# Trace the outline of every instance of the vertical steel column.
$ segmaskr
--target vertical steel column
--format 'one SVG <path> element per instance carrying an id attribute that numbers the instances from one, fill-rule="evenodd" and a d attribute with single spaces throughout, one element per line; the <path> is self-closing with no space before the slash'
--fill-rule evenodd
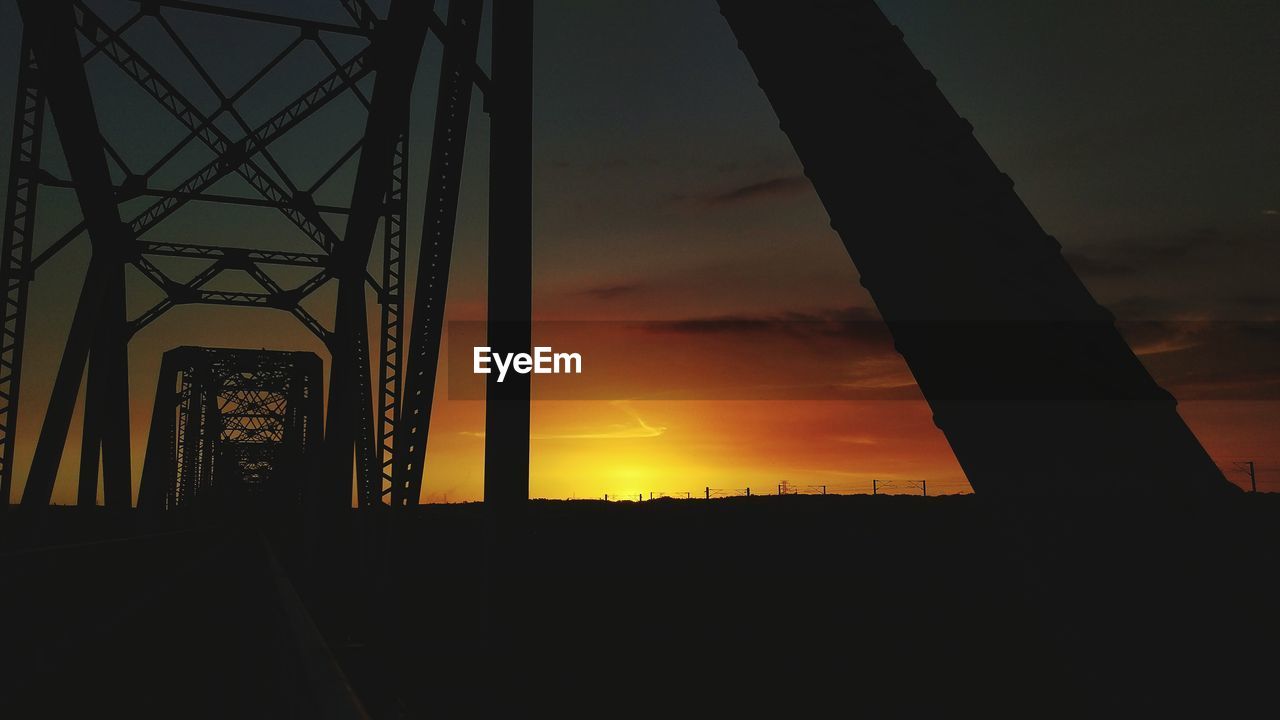
<path id="1" fill-rule="evenodd" d="M 491 152 L 488 281 L 488 341 L 495 353 L 531 353 L 532 253 L 532 0 L 495 0 L 493 7 L 493 54 L 491 87 L 487 98 L 491 112 Z M 511 373 L 499 384 L 497 374 L 489 374 L 487 385 L 485 469 L 485 499 L 498 521 L 522 507 L 528 496 L 530 408 L 530 375 Z"/>
<path id="2" fill-rule="evenodd" d="M 90 357 L 84 411 L 78 505 L 91 507 L 96 505 L 99 457 L 102 459 L 104 505 L 113 508 L 130 508 L 132 499 L 130 468 L 127 359 L 128 332 L 124 290 L 125 283 L 123 263 L 107 270 L 111 275 L 108 292 L 94 336 Z"/>
<path id="3" fill-rule="evenodd" d="M 11 500 L 21 373 L 28 291 L 31 278 L 30 267 L 38 184 L 36 173 L 39 163 L 45 102 L 33 53 L 24 35 L 17 86 L 12 145 L 2 244 L 0 248 L 0 285 L 5 293 L 0 324 L 0 514 L 6 510 Z"/>
<path id="4" fill-rule="evenodd" d="M 104 321 L 114 327 L 117 321 L 113 298 L 123 298 L 121 265 L 130 236 L 129 228 L 120 220 L 100 132 L 77 41 L 72 4 L 67 0 L 19 0 L 19 6 L 47 95 L 63 151 L 94 250 L 72 323 L 22 500 L 24 506 L 35 507 L 46 506 L 51 497 L 90 346 L 97 327 Z M 109 368 L 108 384 L 125 382 L 126 369 L 113 360 Z M 124 430 L 126 448 L 113 448 L 118 462 L 120 450 L 127 454 L 127 424 Z"/>
<path id="5" fill-rule="evenodd" d="M 491 117 L 488 282 L 488 343 L 495 353 L 527 353 L 531 351 L 532 275 L 532 0 L 494 0 L 492 16 L 492 76 L 486 98 Z M 514 698 L 521 669 L 516 639 L 524 620 L 521 599 L 526 591 L 521 579 L 524 520 L 529 488 L 530 375 L 510 373 L 501 384 L 494 373 L 487 380 L 484 485 L 487 545 L 487 641 L 492 651 L 487 681 L 495 697 Z"/>
<path id="6" fill-rule="evenodd" d="M 175 421 L 178 398 L 177 389 L 177 375 L 179 368 L 178 350 L 164 353 L 161 365 L 153 408 L 138 500 L 139 510 L 151 511 L 165 509 L 166 505 L 172 505 L 175 481 L 172 454 L 176 442 Z"/>
<path id="7" fill-rule="evenodd" d="M 129 331 L 125 292 L 125 267 L 122 260 L 107 270 L 111 276 L 89 360 L 89 376 L 103 378 L 98 394 L 86 394 L 86 404 L 96 401 L 103 406 L 95 417 L 101 424 L 97 434 L 101 441 L 104 505 L 109 508 L 126 509 L 132 505 L 128 356 Z"/>
<path id="8" fill-rule="evenodd" d="M 420 496 L 427 437 L 430 423 L 453 246 L 464 153 L 468 131 L 476 57 L 483 11 L 483 0 L 452 0 L 449 8 L 428 177 L 422 240 L 418 263 L 402 409 L 395 439 L 392 505 L 417 505 Z"/>
<path id="9" fill-rule="evenodd" d="M 187 365 L 183 368 L 183 389 L 178 421 L 179 432 L 178 439 L 178 469 L 176 478 L 175 503 L 179 506 L 193 502 L 199 494 L 199 470 L 201 423 L 200 417 L 204 406 L 202 391 L 204 385 L 199 378 L 200 371 L 193 367 L 195 361 Z"/>
<path id="10" fill-rule="evenodd" d="M 81 507 L 96 507 L 101 449 L 101 423 L 98 416 L 104 408 L 105 402 L 101 396 L 104 382 L 100 365 L 93 362 L 93 356 L 91 351 L 85 391 L 85 399 L 82 424 L 81 452 L 77 494 L 77 505 Z"/>
<path id="11" fill-rule="evenodd" d="M 198 411 L 200 420 L 200 452 L 197 479 L 197 496 L 207 500 L 210 493 L 216 491 L 215 482 L 216 478 L 215 469 L 218 448 L 220 444 L 222 425 L 221 409 L 219 404 L 223 378 L 207 361 L 204 367 L 204 387 L 201 407 Z"/>
<path id="12" fill-rule="evenodd" d="M 386 22 L 379 23 L 372 49 L 377 73 L 358 168 L 345 238 L 334 254 L 333 270 L 339 281 L 338 305 L 332 345 L 332 360 L 322 473 L 330 478 L 331 508 L 345 507 L 349 502 L 354 450 L 359 443 L 361 456 L 361 483 L 371 487 L 379 473 L 373 451 L 373 429 L 368 357 L 368 326 L 365 310 L 364 277 L 383 203 L 390 189 L 391 171 L 404 117 L 408 116 L 412 86 L 434 2 L 393 0 Z"/>
<path id="13" fill-rule="evenodd" d="M 403 281 L 405 269 L 404 242 L 405 237 L 406 185 L 408 166 L 408 120 L 406 116 L 396 147 L 384 219 L 384 234 L 379 365 L 378 445 L 378 474 L 376 487 L 361 491 L 362 504 L 382 503 L 384 495 L 390 493 L 393 481 L 394 443 L 401 405 L 403 345 Z"/>
<path id="14" fill-rule="evenodd" d="M 318 447 L 318 434 L 315 430 L 321 426 L 323 415 L 323 409 L 320 402 L 323 396 L 323 386 L 322 363 L 319 357 L 310 353 L 295 353 L 292 360 L 294 376 L 299 386 L 296 392 L 290 397 L 291 412 L 297 412 L 288 430 L 295 438 L 298 451 L 297 466 L 299 471 L 304 470 L 307 460 Z M 304 478 L 299 488 L 299 502 L 311 484 Z"/>

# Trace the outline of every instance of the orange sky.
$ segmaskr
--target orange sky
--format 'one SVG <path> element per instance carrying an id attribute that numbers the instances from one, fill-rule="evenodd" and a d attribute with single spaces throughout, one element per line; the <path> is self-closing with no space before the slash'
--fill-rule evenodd
<path id="1" fill-rule="evenodd" d="M 851 306 L 836 310 L 701 315 L 695 320 L 641 320 L 655 309 L 644 302 L 583 298 L 571 282 L 540 287 L 540 317 L 557 318 L 535 325 L 536 342 L 584 355 L 584 375 L 534 378 L 531 493 L 538 498 L 700 493 L 706 488 L 773 493 L 780 482 L 812 489 L 826 484 L 831 492 L 869 492 L 873 477 L 889 485 L 887 492 L 918 492 L 912 482 L 927 479 L 932 494 L 968 492 L 968 485 L 900 358 L 893 352 L 886 331 L 862 302 L 851 263 L 845 260 L 838 271 L 849 279 Z M 1276 402 L 1256 399 L 1253 386 L 1235 395 L 1197 381 L 1196 370 L 1237 370 L 1217 350 L 1213 332 L 1136 326 L 1129 329 L 1134 344 L 1159 379 L 1184 398 L 1182 413 L 1216 460 L 1228 468 L 1233 460 L 1259 458 L 1264 489 L 1276 488 L 1280 475 L 1266 459 L 1279 456 L 1280 418 Z M 450 321 L 448 336 L 465 353 L 460 364 L 446 346 L 441 362 L 422 498 L 430 502 L 480 500 L 483 486 L 483 407 L 480 378 L 469 374 L 470 346 L 484 334 L 480 322 Z M 183 344 L 324 350 L 289 318 L 271 312 L 180 307 L 146 330 L 131 347 L 135 491 L 161 350 Z M 16 481 L 20 493 L 55 365 L 39 362 L 28 368 Z M 49 356 L 61 345 L 71 299 L 51 296 L 52 285 L 35 285 L 36 299 L 47 309 L 33 326 L 33 354 Z M 54 495 L 55 503 L 73 503 L 79 450 L 77 415 Z M 480 288 L 463 284 L 449 307 L 448 317 L 483 317 Z M 60 272 L 79 272 L 74 252 L 53 267 Z M 715 300 L 697 303 L 714 311 L 730 304 Z M 825 252 L 840 261 L 834 236 Z M 680 317 L 672 307 L 656 311 L 669 318 Z M 1234 471 L 1228 477 L 1243 485 L 1246 476 Z M 450 375 L 451 360 L 464 371 Z"/>
<path id="2" fill-rule="evenodd" d="M 698 492 L 707 487 L 769 491 L 780 482 L 864 491 L 872 478 L 929 481 L 932 492 L 958 492 L 968 487 L 897 354 L 893 353 L 857 275 L 715 4 L 549 3 L 540 25 L 535 122 L 535 313 L 547 343 L 584 354 L 583 377 L 535 380 L 532 494 L 551 497 Z M 1182 414 L 1220 464 L 1256 458 L 1265 487 L 1280 488 L 1280 410 L 1271 330 L 1253 334 L 1230 322 L 1274 323 L 1277 214 L 1273 162 L 1259 156 L 1275 132 L 1258 103 L 1275 101 L 1273 66 L 1239 59 L 1272 46 L 1239 39 L 1263 27 L 1248 7 L 1178 8 L 1183 18 L 1150 36 L 1150 18 L 1138 12 L 1142 32 L 1127 31 L 1110 5 L 1054 11 L 1024 3 L 1021 10 L 887 3 L 891 16 L 1033 211 L 1098 298 L 1124 321 L 1163 321 L 1125 328 L 1155 376 L 1183 400 Z M 161 353 L 179 345 L 310 350 L 328 359 L 323 347 L 283 312 L 180 307 L 141 332 L 130 345 L 133 466 L 137 482 Z M 21 492 L 88 254 L 79 241 L 41 268 L 31 289 L 14 496 Z M 483 407 L 474 391 L 442 370 L 428 451 L 424 500 L 475 500 L 481 495 Z M 456 321 L 485 317 L 487 118 L 474 102 L 447 317 Z M 186 134 L 169 116 L 100 57 L 90 65 L 104 135 L 144 168 Z M 314 251 L 275 211 L 190 203 L 148 238 Z M 234 87 L 294 37 L 290 32 L 223 26 L 202 20 L 179 26 L 226 87 Z M 333 104 L 272 150 L 304 188 L 359 134 L 361 106 L 347 97 Z M 434 44 L 422 58 L 410 162 L 409 269 L 415 268 L 439 53 Z M 312 57 L 250 97 L 252 113 L 264 116 L 323 74 L 328 62 Z M 80 219 L 70 192 L 41 189 L 37 253 Z M 149 20 L 129 36 L 165 69 L 184 63 Z M 54 493 L 54 502 L 73 502 L 80 444 L 77 414 Z M 208 158 L 193 145 L 154 178 L 154 187 L 171 186 Z M 130 270 L 129 312 L 136 317 L 160 295 Z M 350 199 L 348 166 L 316 195 L 317 202 L 341 205 Z M 1079 23 L 1097 43 L 1041 45 L 1063 23 Z M 332 286 L 303 303 L 332 327 Z M 156 264 L 181 282 L 201 269 L 187 261 L 158 259 Z M 17 12 L 4 4 L 0 32 L 17 49 Z M 1212 33 L 1199 13 L 1230 16 L 1231 32 Z M 210 189 L 228 195 L 253 194 L 233 176 Z M 55 175 L 65 176 L 52 136 L 44 162 Z M 230 273 L 209 289 L 253 289 Z M 3 77 L 0 106 L 11 107 L 13 78 Z M 150 201 L 142 198 L 121 208 L 130 218 Z M 227 35 L 243 39 L 235 54 L 222 51 Z M 285 287 L 300 278 L 273 271 Z M 326 216 L 340 234 L 345 218 Z M 213 108 L 206 90 L 195 102 Z M 357 49 L 337 43 L 343 58 Z"/>

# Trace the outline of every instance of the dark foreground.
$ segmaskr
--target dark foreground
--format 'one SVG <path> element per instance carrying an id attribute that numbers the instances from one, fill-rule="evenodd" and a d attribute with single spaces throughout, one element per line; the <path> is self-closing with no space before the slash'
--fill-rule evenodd
<path id="1" fill-rule="evenodd" d="M 478 506 L 430 506 L 413 512 L 388 536 L 374 536 L 358 514 L 314 545 L 324 560 L 313 563 L 292 530 L 247 520 L 195 530 L 138 527 L 137 520 L 55 509 L 40 531 L 44 549 L 19 548 L 13 536 L 0 560 L 4 636 L 0 643 L 0 717 L 359 717 L 361 710 L 374 717 L 530 716 L 537 710 L 602 717 L 640 713 L 671 717 L 779 710 L 789 717 L 843 714 L 1070 716 L 1179 710 L 1247 717 L 1274 703 L 1280 672 L 1279 496 L 1244 496 L 1212 504 L 1060 501 L 1013 505 L 972 498 L 863 497 L 762 498 L 629 504 L 534 502 L 514 553 L 518 574 L 491 578 L 484 510 Z"/>

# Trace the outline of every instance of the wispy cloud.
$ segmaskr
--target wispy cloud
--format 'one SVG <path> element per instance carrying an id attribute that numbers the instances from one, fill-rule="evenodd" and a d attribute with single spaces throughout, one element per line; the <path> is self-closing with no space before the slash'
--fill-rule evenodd
<path id="1" fill-rule="evenodd" d="M 811 187 L 807 178 L 800 174 L 775 177 L 731 188 L 693 196 L 681 196 L 676 199 L 691 200 L 705 207 L 720 207 L 774 199 L 794 195 L 804 191 Z"/>
<path id="2" fill-rule="evenodd" d="M 1064 251 L 1064 256 L 1076 271 L 1083 276 L 1112 277 L 1129 277 L 1150 271 L 1154 273 L 1169 268 L 1188 268 L 1205 267 L 1208 261 L 1247 257 L 1259 259 L 1273 258 L 1278 246 L 1273 233 L 1254 229 L 1226 230 L 1214 227 L 1202 227 L 1178 232 L 1144 235 L 1134 235 L 1102 239 L 1070 247 Z"/>
<path id="3" fill-rule="evenodd" d="M 573 294 L 584 296 L 603 301 L 608 301 L 620 298 L 633 296 L 645 292 L 649 287 L 644 283 L 634 282 L 593 286 L 579 291 Z"/>
<path id="4" fill-rule="evenodd" d="M 1240 322 L 1201 320 L 1176 320 L 1160 322 L 1121 323 L 1120 329 L 1135 351 L 1159 382 L 1181 399 L 1275 399 L 1280 391 L 1280 326 L 1273 322 Z"/>
<path id="5" fill-rule="evenodd" d="M 854 341 L 872 338 L 884 342 L 888 337 L 884 324 L 873 310 L 858 305 L 809 311 L 792 311 L 770 314 L 744 315 L 721 315 L 672 321 L 658 321 L 647 324 L 650 331 L 702 335 L 725 334 L 765 334 L 809 337 L 822 336 Z"/>
<path id="6" fill-rule="evenodd" d="M 1195 251 L 1231 241 L 1214 228 L 1203 228 L 1187 232 L 1161 236 L 1119 238 L 1113 241 L 1101 242 L 1082 248 L 1068 250 L 1064 254 L 1070 265 L 1081 275 L 1101 277 L 1125 277 L 1132 276 L 1147 268 L 1184 260 Z"/>
<path id="7" fill-rule="evenodd" d="M 626 401 L 614 401 L 609 404 L 624 412 L 631 422 L 611 424 L 599 430 L 559 433 L 532 433 L 530 439 L 534 441 L 563 440 L 599 440 L 655 438 L 663 436 L 668 430 L 667 426 L 653 425 L 645 421 L 641 415 Z M 485 432 L 464 431 L 459 434 L 467 437 L 484 438 Z"/>
<path id="8" fill-rule="evenodd" d="M 784 354 L 783 343 L 806 350 L 798 356 L 804 358 L 794 371 L 804 378 L 829 378 L 828 382 L 797 387 L 820 388 L 838 394 L 848 392 L 881 395 L 914 388 L 917 383 L 895 348 L 892 336 L 885 324 L 873 310 L 858 305 L 835 308 L 753 315 L 724 315 L 685 320 L 648 323 L 647 330 L 652 332 L 705 337 L 722 337 L 749 344 L 755 348 L 766 347 L 775 357 Z"/>

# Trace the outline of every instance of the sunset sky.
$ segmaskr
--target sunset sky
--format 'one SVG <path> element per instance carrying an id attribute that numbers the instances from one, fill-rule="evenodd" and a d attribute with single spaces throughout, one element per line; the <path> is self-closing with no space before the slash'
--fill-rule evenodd
<path id="1" fill-rule="evenodd" d="M 543 497 L 701 493 L 705 487 L 773 492 L 778 483 L 865 492 L 874 477 L 915 492 L 908 482 L 927 478 L 931 492 L 964 492 L 968 484 L 880 324 L 851 264 L 713 0 L 539 0 L 535 41 L 535 311 L 540 341 L 583 354 L 585 376 L 534 385 L 531 493 Z M 1182 401 L 1182 414 L 1233 481 L 1248 482 L 1230 464 L 1255 459 L 1266 489 L 1280 489 L 1280 186 L 1280 3 L 1257 1 L 1104 3 L 882 0 L 882 6 L 1041 222 L 1100 301 L 1114 311 L 1144 362 Z M 130 349 L 135 480 L 139 474 L 160 354 L 179 345 L 304 349 L 326 356 L 320 344 L 289 316 L 272 311 L 180 307 L 138 334 Z M 32 290 L 15 486 L 20 493 L 87 258 L 84 239 L 41 269 Z M 479 500 L 482 486 L 483 405 L 453 367 L 440 373 L 422 496 L 427 501 Z M 454 322 L 485 318 L 487 120 L 476 99 L 447 315 Z M 182 129 L 102 57 L 89 64 L 103 133 L 141 169 L 182 137 Z M 233 89 L 293 38 L 289 31 L 165 10 L 166 16 L 225 89 Z M 306 250 L 308 243 L 276 211 L 192 203 L 148 238 Z M 310 184 L 364 130 L 359 105 L 347 96 L 272 148 L 300 185 Z M 417 247 L 440 46 L 431 38 L 420 66 L 414 115 L 409 238 Z M 251 125 L 329 72 L 322 56 L 308 45 L 246 101 Z M 125 37 L 210 112 L 213 99 L 153 22 L 145 19 Z M 13 3 L 0 6 L 0 106 L 12 108 L 21 22 Z M 37 252 L 80 219 L 72 193 L 42 189 Z M 339 2 L 222 2 L 277 11 L 343 22 Z M 210 158 L 192 146 L 156 175 L 152 185 L 168 188 Z M 74 501 L 79 442 L 77 416 L 54 501 Z M 130 314 L 135 317 L 159 298 L 154 288 L 130 269 Z M 353 165 L 348 165 L 316 200 L 347 204 Z M 95 12 L 115 21 L 137 6 L 124 0 L 91 0 Z M 334 284 L 306 303 L 331 328 Z M 66 177 L 50 132 L 45 167 Z M 239 178 L 227 178 L 213 192 L 248 195 Z M 331 48 L 345 61 L 360 45 L 335 38 Z M 183 280 L 199 266 L 156 262 Z M 832 92 L 841 92 L 838 69 L 817 68 L 831 75 Z M 223 289 L 252 289 L 247 281 L 227 279 Z M 134 201 L 121 212 L 130 218 L 145 205 Z M 341 236 L 346 219 L 328 216 Z"/>

